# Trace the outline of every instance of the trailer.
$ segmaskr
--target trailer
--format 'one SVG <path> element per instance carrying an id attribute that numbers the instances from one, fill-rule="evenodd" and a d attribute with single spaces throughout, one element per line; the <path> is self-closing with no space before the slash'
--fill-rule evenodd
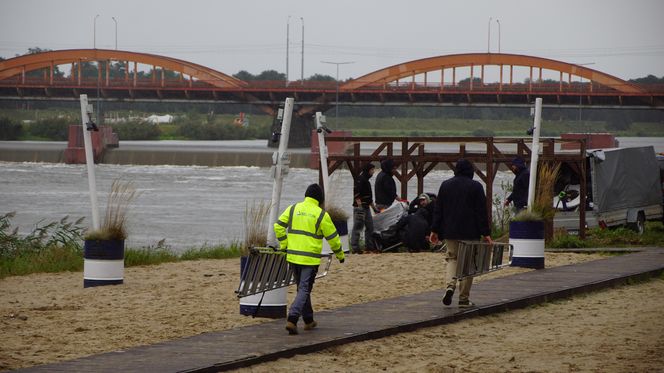
<path id="1" fill-rule="evenodd" d="M 588 228 L 625 226 L 639 233 L 643 233 L 645 229 L 645 222 L 651 220 L 662 220 L 664 216 L 662 182 L 658 161 L 653 146 L 642 147 L 588 150 L 586 158 L 587 187 L 586 206 L 586 221 L 584 225 Z M 558 184 L 553 202 L 554 206 L 558 210 L 554 219 L 554 229 L 564 228 L 568 231 L 579 232 L 579 216 L 580 186 L 574 182 L 577 178 L 569 174 L 569 169 L 562 168 L 560 178 L 563 182 Z"/>

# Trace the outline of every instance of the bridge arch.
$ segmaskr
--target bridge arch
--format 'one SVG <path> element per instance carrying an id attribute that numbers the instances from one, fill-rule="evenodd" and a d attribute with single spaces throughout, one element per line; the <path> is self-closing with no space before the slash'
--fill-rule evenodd
<path id="1" fill-rule="evenodd" d="M 568 81 L 571 82 L 571 76 L 575 75 L 602 86 L 627 94 L 633 94 L 644 93 L 640 88 L 624 80 L 608 74 L 579 65 L 572 64 L 556 60 L 525 55 L 493 53 L 471 53 L 465 54 L 445 55 L 415 60 L 391 66 L 368 74 L 350 81 L 341 86 L 340 90 L 349 91 L 372 87 L 381 86 L 406 78 L 439 70 L 443 75 L 445 69 L 463 67 L 471 67 L 471 76 L 473 76 L 473 67 L 481 67 L 483 72 L 484 66 L 501 66 L 500 75 L 500 84 L 503 85 L 503 66 L 521 66 L 530 68 L 530 81 L 533 82 L 533 68 L 540 68 L 539 77 L 543 69 L 551 70 L 560 72 L 560 82 L 562 91 L 563 74 L 568 74 Z M 512 69 L 510 67 L 510 85 Z M 441 76 L 441 87 L 444 82 Z"/>
<path id="2" fill-rule="evenodd" d="M 49 69 L 52 83 L 54 66 L 95 61 L 110 61 L 131 62 L 161 67 L 161 68 L 180 73 L 204 82 L 219 88 L 240 88 L 247 85 L 244 81 L 207 67 L 182 60 L 158 55 L 116 50 L 94 49 L 73 49 L 44 52 L 26 55 L 0 61 L 0 80 L 18 76 L 24 81 L 26 72 L 43 69 Z M 72 78 L 74 73 L 72 70 Z"/>

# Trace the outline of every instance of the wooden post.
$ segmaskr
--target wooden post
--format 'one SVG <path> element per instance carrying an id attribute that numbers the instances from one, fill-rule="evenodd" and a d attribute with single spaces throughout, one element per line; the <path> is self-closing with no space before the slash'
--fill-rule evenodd
<path id="1" fill-rule="evenodd" d="M 486 201 L 488 220 L 490 229 L 492 226 L 492 220 L 493 216 L 492 212 L 493 202 L 493 191 L 494 171 L 493 173 L 494 165 L 494 148 L 493 137 L 491 137 L 485 142 L 486 146 L 487 159 L 486 168 L 486 175 L 487 179 L 486 184 Z"/>
<path id="2" fill-rule="evenodd" d="M 401 173 L 400 182 L 401 180 L 401 199 L 407 199 L 408 181 L 408 163 L 410 158 L 410 154 L 408 152 L 408 141 L 403 139 L 402 144 L 402 148 L 401 152 L 402 156 Z"/>
<path id="3" fill-rule="evenodd" d="M 580 201 L 579 224 L 579 236 L 582 240 L 586 238 L 585 226 L 586 218 L 586 206 L 587 184 L 587 178 L 585 157 L 587 144 L 585 139 L 581 139 L 580 148 L 580 155 L 579 166 L 581 175 L 580 180 Z"/>

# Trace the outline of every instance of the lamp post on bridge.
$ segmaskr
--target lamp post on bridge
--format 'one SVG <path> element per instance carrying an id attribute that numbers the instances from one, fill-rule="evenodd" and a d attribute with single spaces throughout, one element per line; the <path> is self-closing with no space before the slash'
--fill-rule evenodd
<path id="1" fill-rule="evenodd" d="M 100 109 L 100 102 L 99 98 L 100 94 L 100 72 L 101 66 L 99 60 L 97 60 L 97 82 L 96 103 L 97 109 L 95 115 L 96 113 L 96 120 L 97 124 L 101 124 L 99 120 L 100 119 L 99 115 Z M 96 24 L 97 18 L 101 16 L 98 14 L 94 17 L 93 26 L 93 49 L 97 50 L 96 49 Z"/>
<path id="2" fill-rule="evenodd" d="M 115 26 L 115 50 L 119 49 L 118 48 L 117 41 L 117 23 L 118 23 L 116 18 L 114 17 L 112 17 L 113 22 L 114 20 Z"/>
<path id="3" fill-rule="evenodd" d="M 304 21 L 303 17 L 300 17 L 302 24 L 302 32 L 301 51 L 301 80 L 303 86 L 304 84 Z"/>
<path id="4" fill-rule="evenodd" d="M 355 61 L 340 62 L 322 61 L 321 62 L 321 63 L 330 64 L 336 65 L 336 94 L 335 115 L 335 129 L 338 129 L 338 117 L 339 97 L 339 65 L 351 64 L 355 62 Z"/>
<path id="5" fill-rule="evenodd" d="M 582 118 L 582 96 L 583 86 L 582 88 L 583 81 L 583 77 L 579 76 L 580 80 L 579 93 L 579 114 L 578 121 L 580 125 Z M 596 63 L 594 62 L 590 62 L 586 63 L 582 63 L 576 65 L 583 66 L 593 65 Z M 590 128 L 586 128 L 586 132 L 590 132 Z"/>
<path id="6" fill-rule="evenodd" d="M 289 80 L 289 32 L 290 20 L 291 16 L 289 14 L 287 21 L 287 29 L 286 48 L 286 84 L 288 84 Z"/>
<path id="7" fill-rule="evenodd" d="M 498 27 L 498 52 L 500 55 L 501 51 L 501 25 L 499 19 L 496 19 L 496 20 Z"/>
<path id="8" fill-rule="evenodd" d="M 488 26 L 488 30 L 487 47 L 487 53 L 490 53 L 490 41 L 491 25 L 492 17 L 489 17 Z"/>
<path id="9" fill-rule="evenodd" d="M 94 17 L 93 26 L 93 49 L 96 49 L 96 22 L 98 17 L 100 17 L 100 15 L 98 14 Z"/>

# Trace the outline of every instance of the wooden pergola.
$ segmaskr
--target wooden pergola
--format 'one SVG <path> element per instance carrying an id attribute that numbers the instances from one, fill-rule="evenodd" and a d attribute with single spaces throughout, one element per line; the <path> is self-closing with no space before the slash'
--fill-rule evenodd
<path id="1" fill-rule="evenodd" d="M 458 159 L 465 158 L 473 164 L 476 173 L 486 186 L 488 219 L 492 221 L 492 207 L 493 183 L 501 164 L 508 166 L 517 155 L 529 161 L 531 154 L 531 138 L 458 137 L 360 137 L 332 135 L 326 138 L 327 143 L 342 142 L 348 144 L 347 153 L 328 154 L 328 175 L 345 166 L 356 179 L 364 163 L 371 162 L 379 162 L 386 159 L 392 159 L 398 165 L 395 177 L 400 181 L 401 198 L 406 199 L 408 194 L 408 183 L 412 178 L 417 178 L 417 194 L 423 193 L 425 175 L 438 167 L 445 166 L 453 170 Z M 585 162 L 586 156 L 586 144 L 584 139 L 565 140 L 565 142 L 578 142 L 578 151 L 560 151 L 555 148 L 562 141 L 552 138 L 541 138 L 539 163 L 567 164 L 580 178 L 580 207 L 579 234 L 581 238 L 585 238 L 586 172 Z M 458 151 L 447 152 L 431 151 L 433 144 L 458 144 Z M 371 144 L 372 149 L 370 153 L 362 154 L 361 149 L 363 145 Z M 477 144 L 483 150 L 467 149 L 469 144 Z M 510 146 L 510 150 L 500 149 Z"/>

